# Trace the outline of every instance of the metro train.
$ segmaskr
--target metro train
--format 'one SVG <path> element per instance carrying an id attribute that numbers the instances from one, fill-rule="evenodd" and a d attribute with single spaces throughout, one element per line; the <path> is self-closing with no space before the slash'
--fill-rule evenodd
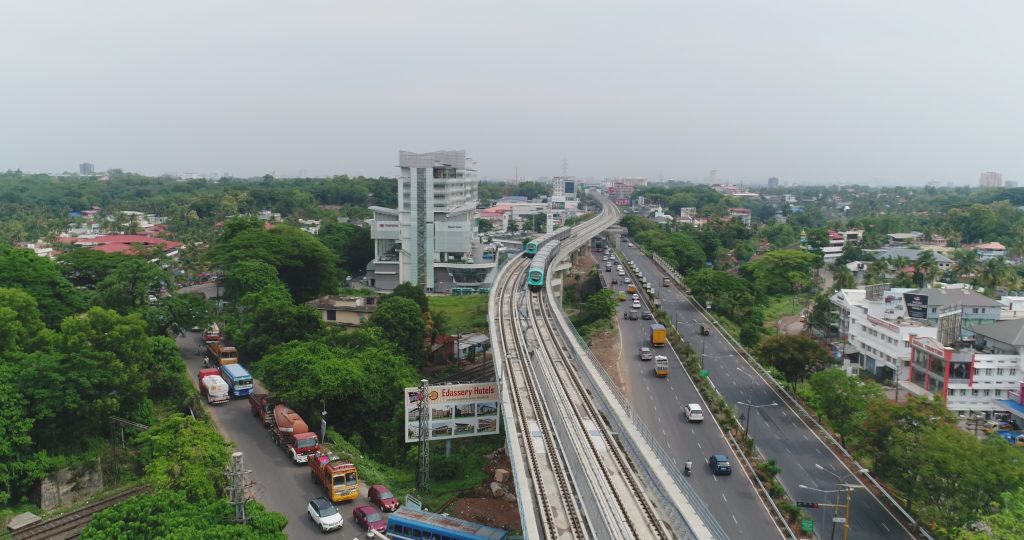
<path id="1" fill-rule="evenodd" d="M 554 232 L 539 239 L 529 241 L 524 248 L 524 252 L 527 257 L 532 258 L 536 255 L 540 247 L 545 243 L 552 240 L 562 240 L 568 237 L 571 232 L 571 227 L 563 227 Z"/>
<path id="2" fill-rule="evenodd" d="M 539 292 L 545 286 L 545 276 L 547 267 L 552 255 L 556 252 L 560 244 L 560 240 L 551 240 L 546 242 L 540 248 L 530 264 L 527 274 L 527 284 L 532 292 Z"/>

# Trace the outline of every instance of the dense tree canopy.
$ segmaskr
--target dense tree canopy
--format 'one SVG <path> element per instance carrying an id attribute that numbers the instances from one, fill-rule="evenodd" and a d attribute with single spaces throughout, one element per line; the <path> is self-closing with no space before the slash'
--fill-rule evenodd
<path id="1" fill-rule="evenodd" d="M 830 354 L 820 343 L 804 335 L 796 336 L 781 335 L 766 338 L 762 340 L 755 353 L 761 361 L 777 369 L 789 383 L 795 383 L 803 380 L 813 373 L 823 368 L 830 360 Z"/>
<path id="2" fill-rule="evenodd" d="M 421 309 L 413 300 L 399 296 L 391 296 L 382 300 L 368 321 L 367 326 L 380 329 L 383 335 L 388 336 L 392 342 L 396 344 L 399 351 L 413 361 L 419 361 L 424 343 L 425 333 L 425 323 Z"/>
<path id="3" fill-rule="evenodd" d="M 264 262 L 274 267 L 296 301 L 302 302 L 335 291 L 338 286 L 336 270 L 337 264 L 334 254 L 314 236 L 293 227 L 279 225 L 269 230 L 246 229 L 219 243 L 212 250 L 210 256 L 212 263 L 227 267 L 229 274 L 235 265 L 243 262 L 254 261 Z"/>
<path id="4" fill-rule="evenodd" d="M 64 318 L 83 309 L 85 304 L 80 293 L 61 273 L 55 262 L 36 255 L 32 250 L 18 249 L 0 245 L 0 284 L 6 287 L 23 289 L 35 298 L 43 321 L 52 328 L 56 328 Z"/>

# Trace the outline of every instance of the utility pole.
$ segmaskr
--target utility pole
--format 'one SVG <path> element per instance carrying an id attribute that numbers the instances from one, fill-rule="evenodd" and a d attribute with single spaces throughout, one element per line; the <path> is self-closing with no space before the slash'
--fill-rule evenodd
<path id="1" fill-rule="evenodd" d="M 228 479 L 227 494 L 234 509 L 234 523 L 245 524 L 247 521 L 245 506 L 250 497 L 252 483 L 248 478 L 250 471 L 244 468 L 242 452 L 234 452 L 231 457 L 231 462 L 229 470 L 227 472 Z"/>
<path id="2" fill-rule="evenodd" d="M 430 412 L 429 405 L 429 387 L 427 379 L 421 379 L 420 391 L 418 409 L 419 407 L 419 440 L 420 444 L 419 467 L 417 478 L 417 488 L 421 493 L 426 491 L 429 477 L 429 416 Z"/>

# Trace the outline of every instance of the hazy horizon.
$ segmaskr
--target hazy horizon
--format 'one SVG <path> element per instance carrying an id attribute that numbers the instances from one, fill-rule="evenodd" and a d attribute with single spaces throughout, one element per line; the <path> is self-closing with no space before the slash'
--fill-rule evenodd
<path id="1" fill-rule="evenodd" d="M 1024 156 L 1014 144 L 1024 138 L 1023 75 L 1018 67 L 1015 24 L 1024 13 L 1020 3 L 784 1 L 770 4 L 748 1 L 717 5 L 691 3 L 531 2 L 495 6 L 466 1 L 423 4 L 383 2 L 352 6 L 321 0 L 292 5 L 266 1 L 182 2 L 166 5 L 107 0 L 86 3 L 60 0 L 1 4 L 0 62 L 6 82 L 0 101 L 0 170 L 58 173 L 77 170 L 80 161 L 149 175 L 221 172 L 239 176 L 394 176 L 399 150 L 465 149 L 486 179 L 560 176 L 566 158 L 570 176 L 599 179 L 623 175 L 702 182 L 715 169 L 721 181 L 763 185 L 771 175 L 791 184 L 977 185 L 979 173 L 998 170 L 1006 180 L 1024 179 Z"/>

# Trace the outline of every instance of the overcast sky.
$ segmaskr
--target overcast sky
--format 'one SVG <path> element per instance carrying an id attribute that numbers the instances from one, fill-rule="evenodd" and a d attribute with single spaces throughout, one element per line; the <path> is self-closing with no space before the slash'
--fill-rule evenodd
<path id="1" fill-rule="evenodd" d="M 714 168 L 722 179 L 754 183 L 776 175 L 784 182 L 921 184 L 930 180 L 976 185 L 980 171 L 1001 171 L 1007 179 L 1024 179 L 1024 63 L 1020 32 L 1024 1 L 801 1 L 531 2 L 178 0 L 165 3 L 98 0 L 3 0 L 0 9 L 0 169 L 52 172 L 75 170 L 81 161 L 149 174 L 220 171 L 237 175 L 394 175 L 399 150 L 467 149 L 485 178 L 558 176 L 566 158 L 569 172 L 580 177 L 645 176 L 651 179 L 701 180 Z"/>

